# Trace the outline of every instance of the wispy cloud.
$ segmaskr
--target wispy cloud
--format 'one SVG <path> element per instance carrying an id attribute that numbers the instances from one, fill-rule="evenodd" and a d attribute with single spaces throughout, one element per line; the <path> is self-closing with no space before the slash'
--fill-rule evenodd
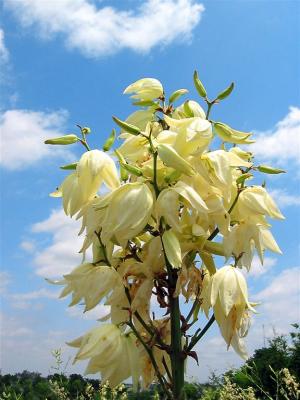
<path id="1" fill-rule="evenodd" d="M 184 41 L 190 39 L 193 30 L 200 20 L 204 9 L 203 5 L 194 0 L 146 0 L 140 3 L 138 8 L 125 11 L 109 6 L 99 8 L 94 0 L 60 0 L 59 5 L 54 1 L 26 0 L 4 0 L 5 6 L 12 11 L 24 27 L 36 27 L 41 37 L 45 39 L 50 39 L 58 35 L 64 38 L 65 45 L 71 49 L 77 49 L 87 57 L 97 57 L 115 53 L 123 49 L 129 49 L 139 52 L 146 52 L 158 45 L 167 45 L 174 41 Z"/>
<path id="2" fill-rule="evenodd" d="M 7 298 L 9 299 L 10 305 L 14 308 L 25 310 L 31 308 L 31 309 L 38 308 L 38 309 L 43 307 L 41 301 L 47 299 L 58 299 L 58 292 L 56 291 L 50 290 L 43 288 L 37 290 L 29 292 L 8 294 Z"/>
<path id="3" fill-rule="evenodd" d="M 300 195 L 294 195 L 289 193 L 284 189 L 275 189 L 270 191 L 270 193 L 273 198 L 280 207 L 296 206 L 300 206 Z"/>
<path id="4" fill-rule="evenodd" d="M 77 236 L 80 226 L 80 222 L 66 216 L 62 210 L 54 210 L 47 219 L 33 225 L 32 230 L 33 233 L 43 233 L 49 235 L 51 238 L 51 244 L 43 249 L 41 250 L 36 250 L 33 254 L 33 264 L 35 265 L 37 274 L 42 276 L 51 278 L 56 277 L 61 277 L 62 275 L 67 273 L 81 263 L 82 257 L 78 252 L 80 250 L 82 243 L 82 238 Z"/>
<path id="5" fill-rule="evenodd" d="M 87 320 L 91 320 L 95 321 L 106 316 L 110 311 L 110 307 L 102 304 L 100 304 L 95 307 L 89 311 L 83 313 L 83 308 L 77 307 L 79 306 L 70 307 L 66 310 L 68 315 L 75 318 Z"/>
<path id="6" fill-rule="evenodd" d="M 5 38 L 4 31 L 1 27 L 0 29 L 0 64 L 4 64 L 8 62 L 9 58 L 9 52 L 5 44 Z"/>
<path id="7" fill-rule="evenodd" d="M 71 152 L 65 149 L 47 146 L 43 143 L 45 139 L 63 135 L 68 115 L 67 111 L 63 110 L 48 113 L 29 110 L 17 109 L 13 110 L 8 110 L 0 114 L 0 128 L 1 132 L 0 151 L 0 165 L 5 168 L 11 170 L 16 170 L 27 167 L 47 157 L 62 157 L 69 160 L 71 156 Z"/>
<path id="8" fill-rule="evenodd" d="M 253 151 L 257 158 L 264 161 L 270 161 L 282 167 L 287 167 L 287 163 L 294 162 L 292 163 L 300 164 L 300 108 L 296 107 L 290 107 L 289 112 L 284 119 L 278 122 L 272 130 L 265 132 L 260 132 L 255 136 L 256 142 L 251 147 L 251 151 Z"/>

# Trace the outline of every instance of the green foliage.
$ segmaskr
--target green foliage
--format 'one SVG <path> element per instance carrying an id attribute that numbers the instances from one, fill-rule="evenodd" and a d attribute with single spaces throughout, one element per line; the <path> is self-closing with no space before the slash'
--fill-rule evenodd
<path id="1" fill-rule="evenodd" d="M 298 324 L 293 324 L 294 331 L 290 333 L 290 339 L 282 335 L 276 336 L 268 341 L 268 345 L 255 351 L 253 355 L 240 369 L 228 371 L 223 377 L 212 373 L 208 384 L 190 383 L 186 382 L 184 388 L 187 400 L 300 400 L 299 378 L 300 370 L 300 330 Z M 38 373 L 26 371 L 12 375 L 0 375 L 0 400 L 143 400 L 159 400 L 163 398 L 159 385 L 153 385 L 146 391 L 141 390 L 136 393 L 132 392 L 131 386 L 122 385 L 113 391 L 107 384 L 100 385 L 99 379 L 86 379 L 78 374 L 65 375 L 67 365 L 62 361 L 61 350 L 57 349 L 52 352 L 55 359 L 55 364 L 51 369 L 55 372 L 47 377 L 43 377 Z"/>

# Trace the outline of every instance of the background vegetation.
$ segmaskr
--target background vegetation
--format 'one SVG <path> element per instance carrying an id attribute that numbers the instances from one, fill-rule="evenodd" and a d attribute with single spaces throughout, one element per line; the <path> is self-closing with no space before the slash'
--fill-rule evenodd
<path id="1" fill-rule="evenodd" d="M 230 370 L 221 376 L 212 374 L 209 382 L 205 384 L 193 383 L 185 383 L 186 400 L 300 400 L 300 330 L 298 324 L 292 324 L 293 329 L 289 336 L 277 335 L 270 339 L 265 347 L 256 350 L 251 358 L 240 368 L 236 370 Z M 0 400 L 106 400 L 143 400 L 149 399 L 158 400 L 162 398 L 159 392 L 159 387 L 153 385 L 149 390 L 133 393 L 130 385 L 121 385 L 112 391 L 106 383 L 101 383 L 96 379 L 86 379 L 76 373 L 67 377 L 63 370 L 63 363 L 59 349 L 53 352 L 55 359 L 55 365 L 52 369 L 54 373 L 46 377 L 42 377 L 39 373 L 25 371 L 15 374 L 0 375 Z"/>

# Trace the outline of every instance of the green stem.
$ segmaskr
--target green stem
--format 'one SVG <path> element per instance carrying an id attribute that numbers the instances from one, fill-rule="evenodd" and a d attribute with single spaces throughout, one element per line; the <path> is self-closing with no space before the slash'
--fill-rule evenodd
<path id="1" fill-rule="evenodd" d="M 214 103 L 212 102 L 207 101 L 208 109 L 207 107 L 206 119 L 210 118 L 209 117 L 210 112 L 212 107 Z"/>
<path id="2" fill-rule="evenodd" d="M 86 151 L 90 151 L 91 150 L 89 146 L 86 141 L 87 140 L 81 139 L 80 138 L 80 143 L 88 150 Z"/>
<path id="3" fill-rule="evenodd" d="M 157 198 L 158 196 L 160 191 L 159 190 L 157 182 L 157 161 L 158 153 L 155 151 L 153 155 L 153 184 L 156 196 Z"/>
<path id="4" fill-rule="evenodd" d="M 169 307 L 170 313 L 171 337 L 171 348 L 170 352 L 172 376 L 172 389 L 174 400 L 184 400 L 184 363 L 185 359 L 183 353 L 182 344 L 181 317 L 179 301 L 179 296 L 174 297 L 174 294 L 178 277 L 177 271 L 173 269 L 168 260 L 166 254 L 162 238 L 162 233 L 160 234 L 161 240 L 166 265 L 168 273 L 168 279 L 169 283 L 168 292 Z"/>
<path id="5" fill-rule="evenodd" d="M 180 316 L 179 297 L 173 297 L 173 292 L 169 296 L 170 315 L 171 321 L 171 358 L 172 380 L 172 388 L 174 400 L 184 400 L 184 394 L 183 390 L 184 386 L 184 359 L 182 351 L 182 338 L 180 322 Z"/>
<path id="6" fill-rule="evenodd" d="M 99 232 L 95 231 L 94 233 L 95 233 L 97 237 L 101 248 L 103 253 L 104 261 L 106 262 L 107 266 L 111 266 L 111 264 L 108 258 L 105 246 L 104 245 L 102 242 L 101 237 L 101 231 Z"/>

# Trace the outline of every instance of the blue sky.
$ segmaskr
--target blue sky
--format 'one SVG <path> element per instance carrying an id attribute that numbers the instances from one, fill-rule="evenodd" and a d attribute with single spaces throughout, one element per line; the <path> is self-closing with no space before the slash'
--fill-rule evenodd
<path id="1" fill-rule="evenodd" d="M 46 147 L 43 142 L 47 137 L 74 132 L 76 122 L 91 127 L 90 144 L 100 148 L 113 126 L 111 116 L 116 115 L 123 119 L 133 110 L 129 99 L 121 94 L 128 84 L 142 77 L 154 77 L 161 80 L 167 93 L 179 88 L 189 88 L 189 98 L 198 99 L 192 83 L 193 70 L 197 69 L 211 97 L 235 80 L 236 87 L 232 95 L 213 110 L 212 118 L 226 122 L 242 130 L 254 130 L 258 142 L 254 146 L 258 160 L 286 169 L 288 173 L 280 176 L 267 177 L 268 187 L 287 218 L 284 222 L 273 222 L 273 232 L 284 254 L 280 257 L 268 253 L 264 268 L 255 261 L 253 273 L 248 277 L 251 297 L 262 302 L 248 337 L 249 351 L 263 344 L 263 332 L 270 338 L 274 328 L 278 332 L 289 332 L 289 324 L 299 320 L 299 221 L 300 100 L 299 1 L 263 1 L 129 0 L 120 1 L 64 0 L 51 1 L 25 0 L 4 0 L 0 29 L 1 88 L 0 111 L 1 141 L 1 293 L 2 371 L 11 372 L 27 369 L 47 373 L 51 364 L 51 349 L 63 346 L 66 359 L 72 352 L 63 344 L 93 326 L 104 309 L 100 307 L 82 320 L 79 309 L 67 311 L 67 302 L 56 300 L 56 289 L 48 285 L 42 277 L 68 272 L 79 260 L 77 253 L 81 240 L 75 237 L 78 224 L 65 218 L 60 210 L 60 202 L 47 196 L 66 175 L 57 167 L 78 158 L 79 150 L 75 145 L 64 151 Z M 191 363 L 188 369 L 189 376 L 204 381 L 211 370 L 239 364 L 238 356 L 227 349 L 215 328 L 199 347 L 200 368 Z M 83 372 L 83 364 L 68 369 Z"/>

